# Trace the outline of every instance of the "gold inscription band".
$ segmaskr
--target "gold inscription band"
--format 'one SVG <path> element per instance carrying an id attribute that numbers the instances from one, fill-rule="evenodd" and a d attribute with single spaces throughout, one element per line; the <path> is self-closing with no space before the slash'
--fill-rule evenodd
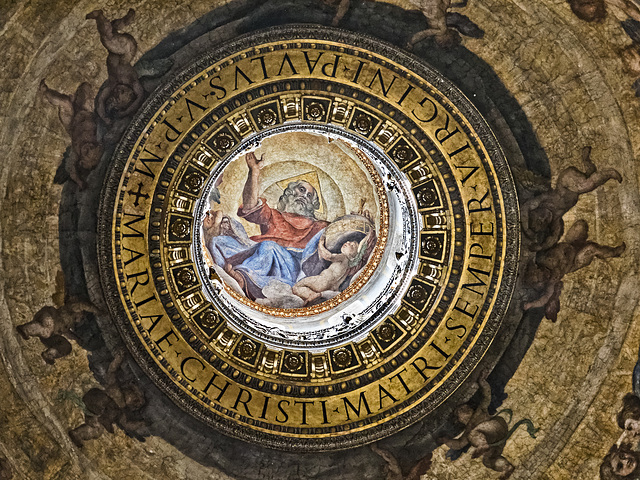
<path id="1" fill-rule="evenodd" d="M 466 98 L 436 72 L 401 51 L 373 40 L 356 41 L 349 33 L 324 28 L 288 27 L 244 37 L 201 59 L 155 94 L 129 129 L 114 159 L 105 188 L 100 220 L 100 273 L 111 296 L 110 309 L 132 354 L 151 378 L 184 410 L 229 435 L 276 448 L 307 451 L 344 448 L 375 441 L 428 415 L 461 385 L 484 356 L 500 324 L 512 293 L 519 246 L 518 217 L 515 191 L 504 156 L 484 121 Z"/>

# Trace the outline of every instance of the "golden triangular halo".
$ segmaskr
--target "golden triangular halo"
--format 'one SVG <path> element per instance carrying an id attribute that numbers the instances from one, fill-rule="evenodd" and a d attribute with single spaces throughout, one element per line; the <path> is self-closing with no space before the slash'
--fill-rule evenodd
<path id="1" fill-rule="evenodd" d="M 321 192 L 319 179 L 316 171 L 310 171 L 305 173 L 276 182 L 277 185 L 282 188 L 283 192 L 286 189 L 290 182 L 305 181 L 312 185 L 316 191 L 318 195 L 320 207 L 317 211 L 319 215 L 324 215 L 325 205 L 323 197 Z"/>

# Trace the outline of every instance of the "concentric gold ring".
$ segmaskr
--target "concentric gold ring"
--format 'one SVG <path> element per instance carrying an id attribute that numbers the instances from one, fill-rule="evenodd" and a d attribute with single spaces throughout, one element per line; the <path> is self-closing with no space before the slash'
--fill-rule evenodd
<path id="1" fill-rule="evenodd" d="M 392 46 L 332 29 L 296 26 L 255 33 L 225 45 L 185 70 L 151 98 L 125 135 L 114 159 L 104 188 L 99 228 L 101 276 L 108 294 L 110 308 L 125 341 L 141 367 L 171 399 L 195 417 L 229 435 L 275 448 L 308 451 L 346 448 L 380 439 L 428 415 L 460 387 L 487 352 L 507 309 L 515 280 L 519 243 L 518 211 L 515 190 L 503 153 L 483 119 L 467 99 L 440 74 Z M 365 153 L 361 163 L 375 169 L 375 189 L 388 208 L 380 213 L 381 239 L 364 274 L 332 300 L 302 311 L 263 308 L 225 288 L 207 271 L 198 231 L 205 207 L 201 198 L 209 182 L 242 149 L 272 133 L 292 129 L 334 135 L 346 139 Z"/>

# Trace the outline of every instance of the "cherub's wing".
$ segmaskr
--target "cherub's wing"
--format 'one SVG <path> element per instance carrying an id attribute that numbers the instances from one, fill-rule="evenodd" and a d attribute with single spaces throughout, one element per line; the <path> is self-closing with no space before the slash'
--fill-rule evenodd
<path id="1" fill-rule="evenodd" d="M 551 180 L 523 167 L 515 166 L 511 168 L 514 179 L 518 185 L 535 194 L 541 193 L 547 191 L 551 188 Z"/>

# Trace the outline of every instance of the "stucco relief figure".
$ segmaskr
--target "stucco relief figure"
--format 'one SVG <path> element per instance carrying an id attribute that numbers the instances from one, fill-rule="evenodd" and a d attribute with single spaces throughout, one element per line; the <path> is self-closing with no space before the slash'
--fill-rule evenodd
<path id="1" fill-rule="evenodd" d="M 140 415 L 140 411 L 146 404 L 144 394 L 134 383 L 121 380 L 120 371 L 124 357 L 124 352 L 118 352 L 110 364 L 106 374 L 104 389 L 98 388 L 92 388 L 82 398 L 86 410 L 85 415 L 85 423 L 69 431 L 70 439 L 81 448 L 86 441 L 98 438 L 106 431 L 114 434 L 114 425 L 119 427 L 128 435 L 143 441 L 146 433 L 146 425 Z"/>
<path id="2" fill-rule="evenodd" d="M 78 339 L 72 330 L 83 320 L 85 313 L 98 314 L 99 310 L 93 305 L 75 298 L 67 297 L 64 293 L 64 278 L 58 274 L 56 291 L 52 297 L 54 301 L 54 306 L 44 306 L 36 313 L 31 321 L 16 327 L 19 334 L 26 340 L 33 337 L 38 337 L 46 349 L 42 354 L 43 361 L 53 365 L 56 359 L 69 355 L 73 349 L 68 339 Z"/>
<path id="3" fill-rule="evenodd" d="M 449 12 L 453 8 L 462 8 L 467 6 L 469 0 L 463 0 L 456 2 L 449 0 L 412 0 L 411 3 L 419 10 L 423 13 L 430 27 L 413 35 L 409 41 L 407 47 L 411 48 L 417 43 L 432 36 L 438 45 L 445 48 L 454 46 L 460 44 L 461 40 L 461 34 L 467 36 L 474 38 L 483 38 L 484 32 L 466 16 L 456 12 Z"/>
<path id="4" fill-rule="evenodd" d="M 207 212 L 202 227 L 204 241 L 213 262 L 235 281 L 245 296 L 258 303 L 279 308 L 297 308 L 322 302 L 342 291 L 366 264 L 376 244 L 375 225 L 367 211 L 337 217 L 331 222 L 316 218 L 321 205 L 319 188 L 303 178 L 287 180 L 275 208 L 269 205 L 264 197 L 260 195 L 260 172 L 263 165 L 264 155 L 259 160 L 253 152 L 244 156 L 248 171 L 242 194 L 242 203 L 236 212 L 237 218 L 219 210 Z M 248 236 L 239 219 L 259 227 L 259 234 Z M 226 204 L 222 198 L 221 207 Z"/>
<path id="5" fill-rule="evenodd" d="M 538 251 L 534 260 L 528 267 L 525 277 L 526 284 L 533 288 L 540 295 L 535 299 L 525 303 L 524 309 L 545 308 L 545 317 L 555 322 L 560 308 L 560 297 L 563 286 L 563 277 L 568 274 L 590 265 L 595 258 L 604 259 L 618 257 L 626 250 L 625 242 L 615 247 L 602 245 L 588 240 L 588 226 L 585 220 L 577 220 L 567 232 L 562 241 L 545 250 Z"/>
<path id="6" fill-rule="evenodd" d="M 510 477 L 514 470 L 514 466 L 502 455 L 503 450 L 507 441 L 520 425 L 526 425 L 528 434 L 534 439 L 537 431 L 529 419 L 520 420 L 509 430 L 509 423 L 498 414 L 493 416 L 488 413 L 492 393 L 491 388 L 486 379 L 489 371 L 484 371 L 477 382 L 481 392 L 481 400 L 477 408 L 470 404 L 464 404 L 457 407 L 454 413 L 458 422 L 464 426 L 464 431 L 457 439 L 445 436 L 439 438 L 438 442 L 446 445 L 453 450 L 460 450 L 465 448 L 472 447 L 472 458 L 481 457 L 484 465 L 488 468 L 501 473 L 499 479 L 504 480 Z"/>
<path id="7" fill-rule="evenodd" d="M 56 173 L 56 178 L 59 183 L 70 179 L 82 189 L 86 187 L 87 176 L 98 164 L 104 150 L 97 139 L 97 120 L 94 110 L 94 93 L 92 87 L 86 82 L 79 85 L 74 94 L 68 95 L 49 88 L 43 78 L 40 84 L 39 90 L 42 96 L 50 103 L 59 108 L 59 118 L 66 131 L 71 139 L 71 147 L 65 155 L 62 166 L 66 174 L 61 176 Z"/>
<path id="8" fill-rule="evenodd" d="M 600 468 L 600 480 L 635 480 L 640 479 L 640 362 L 640 353 L 639 358 L 634 368 L 632 380 L 633 393 L 627 393 L 622 399 L 622 407 L 616 417 L 616 422 L 622 432 L 617 442 L 612 446 L 602 462 Z"/>
<path id="9" fill-rule="evenodd" d="M 623 432 L 618 443 L 625 443 L 637 446 L 640 446 L 640 399 L 634 393 L 627 393 L 622 400 L 622 408 L 618 413 L 616 419 L 618 426 Z"/>
<path id="10" fill-rule="evenodd" d="M 121 33 L 121 29 L 131 24 L 135 17 L 135 10 L 130 9 L 124 17 L 110 21 L 105 16 L 102 10 L 96 10 L 86 15 L 86 19 L 95 19 L 101 42 L 108 52 L 107 63 L 108 78 L 106 83 L 100 91 L 96 100 L 96 111 L 100 117 L 106 124 L 110 124 L 117 120 L 128 118 L 136 112 L 143 103 L 145 93 L 136 71 L 132 64 L 137 52 L 137 42 L 129 33 Z"/>
<path id="11" fill-rule="evenodd" d="M 633 450 L 629 444 L 613 445 L 609 452 L 605 457 L 600 468 L 600 476 L 601 480 L 636 480 L 640 479 L 640 452 Z"/>
<path id="12" fill-rule="evenodd" d="M 538 251 L 547 249 L 558 243 L 564 233 L 564 225 L 563 216 L 577 204 L 580 195 L 594 190 L 610 180 L 622 181 L 622 175 L 614 168 L 607 168 L 599 170 L 591 160 L 591 147 L 587 146 L 582 150 L 582 160 L 584 167 L 584 172 L 573 166 L 563 169 L 558 176 L 555 188 L 536 196 L 524 204 L 521 211 L 522 230 L 527 242 L 528 248 L 532 251 Z"/>

